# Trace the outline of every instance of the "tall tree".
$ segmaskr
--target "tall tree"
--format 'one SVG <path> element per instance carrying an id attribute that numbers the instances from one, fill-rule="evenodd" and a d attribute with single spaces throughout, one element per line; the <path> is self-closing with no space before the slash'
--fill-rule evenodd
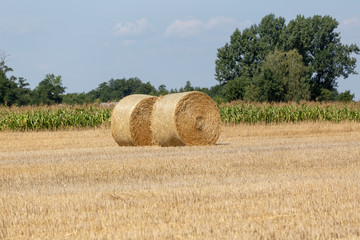
<path id="1" fill-rule="evenodd" d="M 268 55 L 273 53 L 277 49 L 288 52 L 296 48 L 302 57 L 303 62 L 307 68 L 307 75 L 306 77 L 310 84 L 311 90 L 311 98 L 316 99 L 321 93 L 321 89 L 327 89 L 330 91 L 334 91 L 337 85 L 337 81 L 340 76 L 346 78 L 351 74 L 355 74 L 356 60 L 351 54 L 359 54 L 359 48 L 355 44 L 347 45 L 342 44 L 340 40 L 340 34 L 334 30 L 339 26 L 336 20 L 328 16 L 316 16 L 309 18 L 298 16 L 287 25 L 282 17 L 276 18 L 272 13 L 263 18 L 259 25 L 254 25 L 245 29 L 241 32 L 237 28 L 230 38 L 230 42 L 218 50 L 215 69 L 215 76 L 220 85 L 224 85 L 234 81 L 244 81 L 241 83 L 233 83 L 230 89 L 237 85 L 243 89 L 239 96 L 245 96 L 245 89 L 253 89 L 255 80 L 262 74 L 270 79 L 274 79 L 274 71 L 270 71 L 265 72 L 261 70 L 263 63 Z"/>
<path id="2" fill-rule="evenodd" d="M 302 60 L 302 56 L 295 49 L 288 52 L 280 51 L 276 49 L 273 53 L 268 54 L 262 65 L 261 74 L 259 75 L 257 84 L 259 91 L 260 100 L 277 101 L 291 101 L 310 100 L 310 87 L 308 82 L 306 79 L 307 69 Z"/>
<path id="3" fill-rule="evenodd" d="M 47 74 L 44 80 L 42 80 L 34 90 L 32 94 L 32 103 L 37 105 L 42 104 L 57 104 L 62 103 L 62 95 L 65 91 L 65 87 L 62 84 L 62 77 L 60 76 L 56 76 L 53 74 Z"/>
<path id="4" fill-rule="evenodd" d="M 157 91 L 158 95 L 161 95 L 159 96 L 164 95 L 165 95 L 169 93 L 167 89 L 166 90 L 166 85 L 162 84 L 158 87 Z"/>
<path id="5" fill-rule="evenodd" d="M 26 82 L 26 79 L 20 77 L 16 80 L 18 80 L 18 86 L 16 90 L 17 100 L 16 99 L 16 104 L 21 106 L 30 104 L 31 100 L 31 90 L 29 87 L 28 89 L 29 83 Z"/>
<path id="6" fill-rule="evenodd" d="M 240 99 L 244 99 L 246 92 L 246 90 L 251 83 L 252 85 L 252 83 L 251 79 L 244 75 L 243 76 L 237 77 L 231 81 L 227 82 L 227 84 L 223 87 L 222 92 L 222 94 L 224 98 L 226 101 L 230 101 Z"/>
<path id="7" fill-rule="evenodd" d="M 274 14 L 269 14 L 263 18 L 259 25 L 253 25 L 249 28 L 244 29 L 242 33 L 239 29 L 236 29 L 230 38 L 230 43 L 226 43 L 224 47 L 218 49 L 215 71 L 216 80 L 221 84 L 225 84 L 229 81 L 233 80 L 241 76 L 252 79 L 260 72 L 261 63 L 270 52 L 274 51 L 275 48 L 281 48 L 285 27 L 286 27 L 284 18 L 276 18 Z"/>
<path id="8" fill-rule="evenodd" d="M 352 57 L 352 53 L 359 54 L 359 48 L 356 44 L 346 45 L 341 43 L 340 33 L 335 31 L 339 24 L 336 19 L 329 16 L 321 16 L 317 15 L 306 18 L 300 15 L 294 20 L 290 21 L 286 29 L 287 40 L 284 47 L 288 50 L 296 48 L 303 57 L 304 64 L 309 68 L 309 75 L 311 86 L 311 96 L 313 100 L 321 94 L 321 89 L 326 89 L 332 91 L 334 91 L 337 86 L 337 81 L 340 76 L 346 78 L 351 74 L 356 74 L 355 70 L 356 64 L 356 58 Z"/>
<path id="9" fill-rule="evenodd" d="M 263 18 L 259 24 L 256 29 L 260 44 L 260 50 L 259 55 L 261 55 L 261 60 L 265 59 L 269 53 L 273 52 L 276 49 L 283 49 L 285 34 L 286 25 L 285 24 L 285 18 L 281 17 L 276 18 L 274 14 L 269 14 Z"/>
<path id="10" fill-rule="evenodd" d="M 4 59 L 1 59 L 0 62 L 0 104 L 11 105 L 15 102 L 16 99 L 16 95 L 15 90 L 17 86 L 13 79 L 14 78 L 8 78 L 6 73 L 12 71 L 12 69 L 6 66 L 5 63 Z"/>
<path id="11" fill-rule="evenodd" d="M 216 64 L 215 72 L 216 80 L 220 82 L 218 83 L 221 85 L 225 84 L 240 75 L 239 70 L 238 62 L 239 62 L 233 55 L 234 51 L 233 49 L 234 47 L 227 43 L 226 43 L 224 47 L 218 49 Z M 241 34 L 239 30 L 237 29 L 236 29 L 233 35 L 237 34 Z"/>
<path id="12" fill-rule="evenodd" d="M 14 104 L 21 105 L 27 105 L 30 101 L 30 89 L 26 87 L 29 85 L 24 78 L 20 77 L 19 80 L 17 77 L 13 76 L 8 77 L 7 74 L 13 71 L 13 69 L 9 67 L 5 64 L 7 55 L 1 51 L 0 56 L 0 104 L 2 104 L 10 106 Z"/>

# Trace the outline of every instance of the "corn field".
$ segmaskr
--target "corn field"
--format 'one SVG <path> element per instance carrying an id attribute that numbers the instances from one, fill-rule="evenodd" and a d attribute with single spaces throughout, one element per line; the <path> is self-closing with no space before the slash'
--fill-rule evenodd
<path id="1" fill-rule="evenodd" d="M 309 102 L 300 104 L 267 104 L 246 103 L 238 102 L 238 103 L 218 105 L 221 116 L 223 122 L 232 124 L 245 123 L 251 124 L 258 123 L 264 123 L 268 124 L 279 123 L 294 123 L 306 121 L 325 121 L 336 122 L 347 121 L 360 122 L 360 103 L 343 104 L 339 103 L 329 104 L 318 104 Z M 100 105 L 68 106 L 61 105 L 59 106 L 22 107 L 0 107 L 0 131 L 18 131 L 41 130 L 54 130 L 74 128 L 93 128 L 103 126 L 109 126 L 111 116 L 112 106 L 105 107 Z"/>
<path id="2" fill-rule="evenodd" d="M 24 107 L 0 108 L 0 131 L 17 131 L 40 130 L 53 130 L 73 128 L 92 128 L 110 124 L 111 108 L 105 108 L 94 105 L 88 106 L 58 106 L 46 107 L 48 106 L 40 107 Z"/>
<path id="3" fill-rule="evenodd" d="M 264 123 L 268 124 L 275 123 L 294 123 L 306 121 L 327 121 L 334 122 L 349 121 L 360 122 L 360 105 L 355 103 L 349 104 L 323 104 L 325 105 L 311 103 L 299 104 L 280 104 L 276 105 L 266 104 L 257 106 L 254 104 L 249 104 L 244 103 L 228 106 L 222 106 L 219 108 L 222 119 L 223 122 L 236 124 L 239 123 Z"/>

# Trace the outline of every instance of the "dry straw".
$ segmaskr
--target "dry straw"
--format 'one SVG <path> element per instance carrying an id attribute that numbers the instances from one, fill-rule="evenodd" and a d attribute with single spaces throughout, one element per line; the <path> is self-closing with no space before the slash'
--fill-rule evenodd
<path id="1" fill-rule="evenodd" d="M 133 94 L 135 95 L 130 95 L 120 100 L 118 104 L 114 107 L 111 118 L 111 132 L 114 139 L 120 146 L 140 146 L 151 145 L 153 144 L 153 140 L 151 128 L 151 117 L 154 104 L 156 101 L 157 97 L 145 95 L 137 94 Z"/>
<path id="2" fill-rule="evenodd" d="M 151 123 L 151 127 L 153 134 L 154 140 L 158 145 L 165 146 L 204 145 L 211 145 L 215 144 L 219 137 L 221 128 L 221 120 L 219 112 L 216 105 L 209 96 L 200 92 L 195 91 L 191 92 L 169 94 L 158 98 L 154 106 Z"/>

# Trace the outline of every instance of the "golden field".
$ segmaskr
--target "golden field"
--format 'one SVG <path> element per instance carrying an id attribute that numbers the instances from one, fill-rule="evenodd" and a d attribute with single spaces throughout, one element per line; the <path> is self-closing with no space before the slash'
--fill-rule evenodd
<path id="1" fill-rule="evenodd" d="M 311 123 L 268 125 L 223 125 L 222 133 L 217 145 L 202 147 L 118 147 L 112 138 L 109 129 L 26 132 L 0 132 L 0 239 L 330 239 L 334 238 L 351 239 L 360 238 L 360 124 L 348 122 L 338 123 Z"/>

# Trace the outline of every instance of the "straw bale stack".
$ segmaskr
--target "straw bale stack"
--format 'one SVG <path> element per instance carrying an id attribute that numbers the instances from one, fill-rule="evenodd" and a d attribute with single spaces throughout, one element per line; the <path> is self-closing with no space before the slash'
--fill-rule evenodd
<path id="1" fill-rule="evenodd" d="M 169 94 L 158 98 L 154 106 L 151 123 L 151 129 L 155 143 L 162 146 L 174 146 L 211 145 L 215 144 L 219 137 L 221 129 L 221 120 L 219 112 L 216 105 L 209 96 L 201 92 L 193 91 L 194 92 L 189 92 Z"/>
<path id="2" fill-rule="evenodd" d="M 130 95 L 120 100 L 113 110 L 111 118 L 111 132 L 114 139 L 120 146 L 140 146 L 151 145 L 153 144 L 153 140 L 151 128 L 151 117 L 154 104 L 157 99 L 157 97 L 139 94 L 133 94 L 135 95 Z"/>

